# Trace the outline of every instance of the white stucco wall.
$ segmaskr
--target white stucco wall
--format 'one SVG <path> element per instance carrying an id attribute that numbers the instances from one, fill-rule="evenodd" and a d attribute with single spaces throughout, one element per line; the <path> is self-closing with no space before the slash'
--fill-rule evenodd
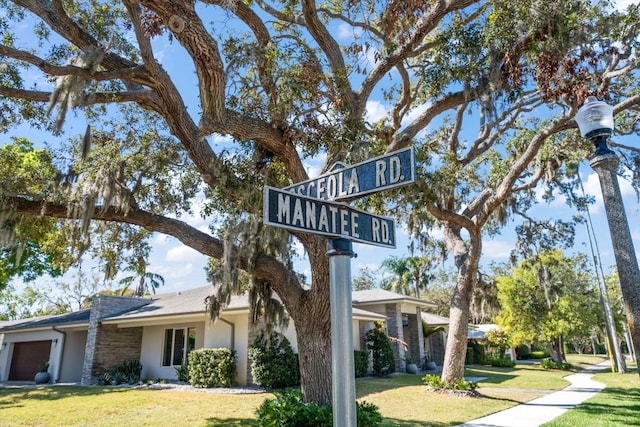
<path id="1" fill-rule="evenodd" d="M 224 315 L 214 323 L 207 323 L 205 338 L 205 347 L 210 348 L 231 348 L 236 351 L 237 371 L 237 383 L 241 385 L 246 385 L 247 381 L 248 336 L 249 326 L 248 315 L 245 313 L 234 315 Z"/>
<path id="2" fill-rule="evenodd" d="M 87 331 L 67 331 L 65 337 L 62 337 L 60 333 L 59 343 L 64 338 L 64 351 L 62 357 L 62 368 L 59 377 L 54 377 L 57 382 L 62 382 L 66 383 L 70 382 L 75 383 L 81 381 L 82 371 L 84 360 L 87 336 Z"/>

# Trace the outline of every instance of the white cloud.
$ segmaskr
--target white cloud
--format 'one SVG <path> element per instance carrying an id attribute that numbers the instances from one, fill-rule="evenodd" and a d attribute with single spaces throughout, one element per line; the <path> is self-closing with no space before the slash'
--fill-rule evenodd
<path id="1" fill-rule="evenodd" d="M 165 261 L 170 262 L 182 263 L 198 261 L 202 259 L 204 255 L 192 248 L 182 244 L 168 250 L 165 257 Z"/>
<path id="2" fill-rule="evenodd" d="M 386 117 L 388 112 L 387 108 L 380 102 L 371 100 L 366 103 L 366 110 L 365 117 L 366 121 L 370 123 L 374 123 Z"/>
<path id="3" fill-rule="evenodd" d="M 345 23 L 341 23 L 338 27 L 337 34 L 337 38 L 341 40 L 353 40 L 363 32 L 359 28 L 355 28 Z"/>
<path id="4" fill-rule="evenodd" d="M 504 241 L 500 240 L 484 240 L 483 243 L 482 259 L 505 259 L 509 258 L 511 252 L 514 248 L 513 242 Z"/>
<path id="5" fill-rule="evenodd" d="M 638 0 L 613 0 L 612 3 L 614 7 L 618 10 L 622 11 L 626 9 L 629 6 L 633 4 L 638 4 Z"/>

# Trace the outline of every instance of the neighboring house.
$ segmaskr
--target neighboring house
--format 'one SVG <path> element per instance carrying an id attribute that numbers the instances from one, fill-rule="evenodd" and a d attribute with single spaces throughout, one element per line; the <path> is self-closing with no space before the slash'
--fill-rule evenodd
<path id="1" fill-rule="evenodd" d="M 433 303 L 417 298 L 403 295 L 380 289 L 357 291 L 352 292 L 352 304 L 354 308 L 360 308 L 386 316 L 386 331 L 389 336 L 397 338 L 406 344 L 408 355 L 415 361 L 423 362 L 425 355 L 425 349 L 421 313 L 422 309 L 437 307 Z M 405 366 L 404 357 L 406 357 L 404 345 L 394 340 L 392 344 L 396 362 L 396 371 L 404 372 Z M 361 324 L 360 335 L 360 347 L 364 349 L 364 335 L 371 327 Z"/>
<path id="2" fill-rule="evenodd" d="M 212 323 L 206 310 L 205 299 L 212 291 L 210 285 L 195 289 L 143 298 L 100 295 L 94 301 L 91 309 L 60 315 L 12 321 L 0 325 L 0 381 L 33 381 L 38 365 L 45 361 L 50 363 L 49 371 L 56 382 L 79 382 L 85 385 L 93 384 L 100 375 L 128 360 L 139 360 L 143 366 L 141 377 L 147 379 L 176 379 L 176 366 L 181 365 L 191 349 L 227 347 L 236 350 L 238 372 L 237 381 L 240 386 L 251 382 L 248 348 L 261 331 L 250 327 L 248 297 L 235 295 L 216 321 Z M 418 322 L 421 309 L 433 306 L 429 302 L 381 290 L 353 292 L 353 329 L 355 349 L 364 349 L 364 335 L 376 321 L 385 321 L 388 334 L 408 343 L 412 357 L 422 359 L 424 352 L 422 322 Z M 398 369 L 404 369 L 404 348 L 396 343 L 394 347 Z M 297 350 L 294 325 L 291 321 L 289 326 L 283 333 Z"/>
<path id="3" fill-rule="evenodd" d="M 438 365 L 442 365 L 444 360 L 446 345 L 446 341 L 448 332 L 449 320 L 447 317 L 437 315 L 432 313 L 422 312 L 421 315 L 423 320 L 429 327 L 441 329 L 430 334 L 425 341 L 425 347 L 427 355 Z"/>

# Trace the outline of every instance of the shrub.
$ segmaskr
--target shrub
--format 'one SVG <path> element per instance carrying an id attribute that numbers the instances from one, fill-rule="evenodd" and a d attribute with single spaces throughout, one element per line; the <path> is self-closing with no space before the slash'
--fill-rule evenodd
<path id="1" fill-rule="evenodd" d="M 112 376 L 110 373 L 104 372 L 106 373 L 103 373 L 97 378 L 96 383 L 98 386 L 102 386 L 111 385 L 112 381 Z"/>
<path id="2" fill-rule="evenodd" d="M 237 372 L 236 365 L 236 351 L 226 348 L 218 348 L 214 349 L 202 348 L 190 352 L 188 358 L 188 372 L 190 383 L 195 387 L 203 388 L 220 387 L 230 387 L 234 384 Z"/>
<path id="3" fill-rule="evenodd" d="M 124 384 L 129 382 L 128 379 L 124 373 L 120 372 L 114 372 L 111 376 L 111 384 L 113 385 L 117 385 Z"/>
<path id="4" fill-rule="evenodd" d="M 378 324 L 376 328 L 369 330 L 366 334 L 365 338 L 367 347 L 372 353 L 373 367 L 372 365 L 373 376 L 382 376 L 387 375 L 395 371 L 395 358 L 391 344 L 388 336 L 384 333 Z"/>
<path id="5" fill-rule="evenodd" d="M 523 344 L 518 346 L 517 346 L 516 350 L 517 358 L 521 360 L 525 360 L 530 358 L 531 356 L 531 351 L 528 345 Z"/>
<path id="6" fill-rule="evenodd" d="M 545 350 L 534 350 L 536 351 L 532 351 L 530 356 L 532 360 L 533 359 L 541 359 L 549 357 L 549 352 Z"/>
<path id="7" fill-rule="evenodd" d="M 355 377 L 358 378 L 368 376 L 369 355 L 368 351 L 364 350 L 354 350 L 354 355 Z"/>
<path id="8" fill-rule="evenodd" d="M 488 357 L 487 360 L 490 366 L 495 367 L 515 367 L 516 364 L 517 363 L 509 358 L 493 357 Z"/>
<path id="9" fill-rule="evenodd" d="M 140 381 L 141 372 L 143 367 L 141 363 L 137 360 L 128 360 L 119 365 L 114 368 L 112 376 L 112 383 L 117 384 L 125 383 L 134 384 Z"/>
<path id="10" fill-rule="evenodd" d="M 254 382 L 259 385 L 273 389 L 280 389 L 288 387 L 292 387 L 300 385 L 300 379 L 298 355 L 294 353 L 289 340 L 281 334 L 273 332 L 267 338 L 263 335 L 259 336 L 255 341 L 252 347 L 249 348 L 248 354 L 251 361 L 251 371 Z"/>
<path id="11" fill-rule="evenodd" d="M 487 364 L 486 350 L 484 345 L 479 343 L 474 340 L 469 342 L 469 347 L 473 349 L 472 360 L 467 363 L 469 364 L 473 363 L 478 364 L 483 364 L 481 365 Z M 467 352 L 467 357 L 469 354 Z"/>
<path id="12" fill-rule="evenodd" d="M 321 406 L 314 403 L 304 403 L 302 393 L 298 390 L 276 391 L 274 399 L 266 399 L 256 411 L 260 426 L 285 426 L 324 427 L 333 425 L 332 405 Z M 356 408 L 357 426 L 362 427 L 375 427 L 381 424 L 382 418 L 376 406 L 365 402 L 356 402 Z"/>
<path id="13" fill-rule="evenodd" d="M 565 370 L 570 370 L 574 367 L 571 364 L 562 362 L 556 362 L 549 358 L 546 358 L 541 360 L 541 366 L 546 369 Z"/>
<path id="14" fill-rule="evenodd" d="M 423 384 L 427 386 L 427 389 L 431 391 L 448 392 L 464 392 L 467 394 L 474 395 L 477 387 L 477 384 L 473 382 L 465 380 L 462 378 L 458 379 L 452 384 L 443 383 L 440 376 L 436 375 L 427 375 L 421 379 Z"/>
<path id="15" fill-rule="evenodd" d="M 468 347 L 466 353 L 465 365 L 470 365 L 474 363 L 474 350 L 472 347 Z"/>
<path id="16" fill-rule="evenodd" d="M 190 382 L 188 363 L 188 359 L 187 357 L 184 361 L 183 359 L 183 364 L 174 368 L 176 372 L 177 379 L 182 382 Z"/>

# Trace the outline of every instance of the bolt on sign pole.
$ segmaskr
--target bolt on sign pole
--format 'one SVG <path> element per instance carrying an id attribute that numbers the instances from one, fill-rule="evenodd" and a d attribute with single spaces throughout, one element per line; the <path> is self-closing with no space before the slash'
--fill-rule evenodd
<path id="1" fill-rule="evenodd" d="M 331 337 L 332 349 L 332 387 L 333 425 L 339 427 L 353 427 L 357 426 L 353 341 L 351 278 L 351 258 L 356 256 L 352 248 L 352 244 L 348 239 L 341 238 L 329 240 L 327 255 L 329 259 L 330 289 Z"/>

